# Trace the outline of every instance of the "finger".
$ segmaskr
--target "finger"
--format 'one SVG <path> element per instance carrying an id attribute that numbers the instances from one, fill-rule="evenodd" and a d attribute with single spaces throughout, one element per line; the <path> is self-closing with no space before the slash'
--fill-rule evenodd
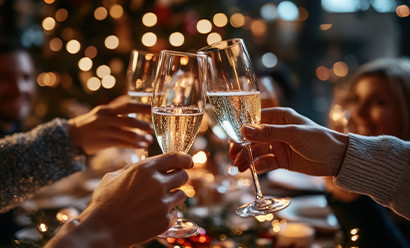
<path id="1" fill-rule="evenodd" d="M 103 116 L 99 121 L 101 125 L 109 127 L 114 127 L 118 128 L 121 127 L 136 128 L 144 131 L 151 134 L 154 134 L 154 130 L 152 124 L 148 122 L 140 120 L 136 118 L 125 116 L 115 115 L 113 116 L 109 115 L 105 115 L 107 116 Z"/>
<path id="2" fill-rule="evenodd" d="M 298 125 L 278 125 L 262 124 L 260 125 L 246 125 L 242 128 L 242 132 L 246 139 L 253 142 L 269 142 L 267 143 L 278 141 L 286 143 L 290 145 L 298 140 L 298 137 L 303 137 L 307 135 L 303 133 Z"/>
<path id="3" fill-rule="evenodd" d="M 186 195 L 182 190 L 178 189 L 169 193 L 169 205 L 170 209 L 176 208 L 178 206 L 182 204 L 183 204 L 186 199 Z"/>
<path id="4" fill-rule="evenodd" d="M 150 104 L 138 103 L 134 103 L 127 101 L 123 101 L 125 102 L 117 102 L 113 104 L 108 104 L 107 107 L 113 114 L 122 114 L 135 113 L 150 114 L 151 112 L 151 106 Z"/>
<path id="5" fill-rule="evenodd" d="M 171 153 L 167 153 L 157 156 L 153 157 L 148 161 L 152 164 L 148 165 L 151 166 L 156 170 L 162 173 L 166 173 L 169 171 L 177 169 L 188 169 L 193 167 L 193 164 L 191 156 L 187 154 L 180 153 L 174 152 L 169 152 Z"/>
<path id="6" fill-rule="evenodd" d="M 271 108 L 266 108 L 261 110 L 261 123 L 274 124 L 280 125 L 291 124 L 305 124 L 310 121 L 310 120 L 299 114 L 294 110 L 290 108 L 280 107 L 275 107 Z"/>
<path id="7" fill-rule="evenodd" d="M 234 142 L 231 142 L 230 145 L 229 155 L 230 159 L 235 160 L 237 155 L 238 155 L 239 152 L 243 150 L 242 146 Z"/>
<path id="8" fill-rule="evenodd" d="M 255 159 L 254 163 L 255 165 L 255 169 L 256 169 L 258 173 L 262 173 L 273 170 L 279 168 L 280 168 L 279 165 L 278 161 L 274 155 L 272 154 L 266 154 Z"/>
<path id="9" fill-rule="evenodd" d="M 168 229 L 175 225 L 176 221 L 177 223 L 178 215 L 176 209 L 173 209 L 171 210 L 169 215 L 170 215 L 169 219 L 170 219 L 169 225 L 167 229 Z"/>
<path id="10" fill-rule="evenodd" d="M 236 157 L 234 162 L 234 166 L 237 166 L 239 171 L 242 172 L 246 171 L 249 167 L 249 162 L 246 155 L 244 151 L 240 151 L 242 152 L 238 153 L 237 157 Z"/>
<path id="11" fill-rule="evenodd" d="M 172 172 L 167 174 L 167 176 L 168 180 L 166 184 L 167 184 L 168 190 L 173 190 L 180 187 L 188 182 L 188 175 L 186 171 L 185 170 L 177 169 L 179 170 L 175 170 Z"/>

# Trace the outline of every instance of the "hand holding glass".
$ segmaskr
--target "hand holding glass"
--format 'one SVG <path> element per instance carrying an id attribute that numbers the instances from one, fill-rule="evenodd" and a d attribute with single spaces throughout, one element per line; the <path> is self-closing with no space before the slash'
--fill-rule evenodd
<path id="1" fill-rule="evenodd" d="M 198 132 L 203 117 L 206 101 L 205 66 L 206 60 L 204 55 L 165 50 L 161 52 L 155 83 L 154 94 L 152 104 L 152 117 L 156 136 L 159 144 L 163 152 L 178 152 L 187 153 L 191 147 Z M 193 236 L 198 234 L 199 230 L 198 226 L 194 223 L 188 220 L 179 218 L 176 224 L 160 237 L 183 238 Z"/>
<path id="2" fill-rule="evenodd" d="M 213 111 L 219 122 L 229 136 L 237 143 L 241 144 L 244 148 L 249 160 L 249 164 L 256 192 L 256 198 L 254 202 L 244 205 L 237 209 L 236 213 L 242 217 L 263 215 L 284 209 L 289 205 L 290 201 L 286 199 L 267 198 L 262 195 L 258 178 L 254 166 L 251 148 L 251 143 L 244 138 L 241 131 L 242 126 L 246 124 L 259 124 L 261 116 L 261 105 L 260 94 L 255 75 L 246 47 L 241 39 L 230 39 L 232 40 L 221 41 L 201 49 L 198 53 L 207 55 L 208 64 L 208 88 L 207 95 L 212 106 Z"/>

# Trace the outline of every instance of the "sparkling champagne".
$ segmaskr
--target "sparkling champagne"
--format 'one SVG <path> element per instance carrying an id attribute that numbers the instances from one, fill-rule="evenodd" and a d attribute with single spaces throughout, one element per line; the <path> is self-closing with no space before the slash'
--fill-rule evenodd
<path id="1" fill-rule="evenodd" d="M 203 117 L 203 112 L 200 108 L 188 107 L 156 107 L 152 110 L 154 126 L 157 138 L 163 152 L 181 152 L 186 153 L 190 149 L 197 134 Z"/>
<path id="2" fill-rule="evenodd" d="M 214 113 L 220 124 L 234 141 L 243 145 L 249 143 L 242 135 L 241 130 L 242 126 L 246 124 L 259 124 L 261 116 L 261 109 L 260 92 L 241 92 L 208 92 L 207 94 Z"/>
<path id="3" fill-rule="evenodd" d="M 130 97 L 132 102 L 137 103 L 151 104 L 153 93 L 151 92 L 139 92 L 129 91 L 128 94 Z M 148 122 L 152 122 L 152 119 L 150 114 L 135 114 L 137 113 L 133 114 L 132 115 L 140 120 Z"/>

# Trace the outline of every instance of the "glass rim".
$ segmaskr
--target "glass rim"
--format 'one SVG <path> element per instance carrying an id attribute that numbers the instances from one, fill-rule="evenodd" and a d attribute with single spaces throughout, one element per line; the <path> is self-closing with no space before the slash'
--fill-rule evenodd
<path id="1" fill-rule="evenodd" d="M 187 52 L 171 50 L 162 50 L 161 53 L 161 55 L 166 53 L 171 55 L 184 56 L 195 57 L 199 57 L 206 58 L 206 55 L 202 54 Z"/>
<path id="2" fill-rule="evenodd" d="M 229 48 L 237 44 L 238 43 L 243 43 L 243 39 L 241 38 L 231 38 L 233 39 L 228 39 L 215 42 L 207 46 L 203 47 L 198 50 L 200 52 L 206 52 L 208 50 L 214 49 L 221 50 Z M 214 45 L 219 44 L 223 42 L 228 42 L 231 41 L 235 41 L 232 44 L 223 48 L 220 48 L 218 47 Z"/>

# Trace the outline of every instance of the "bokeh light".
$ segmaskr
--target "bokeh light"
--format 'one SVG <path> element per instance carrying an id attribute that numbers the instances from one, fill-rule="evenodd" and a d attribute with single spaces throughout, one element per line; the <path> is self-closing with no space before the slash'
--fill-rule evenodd
<path id="1" fill-rule="evenodd" d="M 105 7 L 101 6 L 97 8 L 96 8 L 94 12 L 94 17 L 95 19 L 100 21 L 105 19 L 107 17 L 108 13 L 107 9 Z"/>
<path id="2" fill-rule="evenodd" d="M 277 56 L 273 53 L 272 52 L 268 52 L 263 55 L 261 59 L 262 61 L 263 66 L 267 68 L 272 68 L 276 66 L 278 62 Z"/>
<path id="3" fill-rule="evenodd" d="M 223 13 L 218 13 L 216 14 L 215 14 L 213 18 L 213 22 L 216 27 L 223 27 L 227 25 L 228 21 L 228 20 L 227 16 Z"/>
<path id="4" fill-rule="evenodd" d="M 70 54 L 74 54 L 78 53 L 81 48 L 81 45 L 79 41 L 73 39 L 73 40 L 68 41 L 66 45 L 66 49 Z"/>
<path id="5" fill-rule="evenodd" d="M 262 18 L 263 18 L 268 21 L 270 21 L 275 20 L 278 16 L 278 11 L 276 6 L 272 3 L 267 3 L 262 6 L 260 11 Z"/>
<path id="6" fill-rule="evenodd" d="M 57 37 L 56 37 L 52 39 L 51 38 L 49 45 L 50 49 L 55 52 L 60 51 L 62 49 L 63 45 L 63 43 L 61 39 Z"/>
<path id="7" fill-rule="evenodd" d="M 142 21 L 144 25 L 148 27 L 152 27 L 156 25 L 157 21 L 157 17 L 154 13 L 150 12 L 149 12 L 145 14 L 144 14 L 142 18 Z"/>
<path id="8" fill-rule="evenodd" d="M 98 52 L 96 47 L 92 46 L 87 47 L 84 51 L 84 54 L 85 56 L 90 58 L 92 59 L 96 57 Z"/>
<path id="9" fill-rule="evenodd" d="M 92 77 L 88 79 L 86 84 L 87 88 L 91 91 L 97 91 L 101 86 L 101 82 L 99 78 L 95 77 Z"/>
<path id="10" fill-rule="evenodd" d="M 299 15 L 297 6 L 292 2 L 288 1 L 284 1 L 278 4 L 278 11 L 279 17 L 286 21 L 293 21 L 297 19 L 298 15 Z"/>
<path id="11" fill-rule="evenodd" d="M 212 24 L 209 20 L 205 19 L 200 19 L 202 20 L 199 20 L 196 27 L 197 27 L 198 32 L 202 34 L 206 34 L 210 32 L 212 29 Z"/>
<path id="12" fill-rule="evenodd" d="M 316 70 L 316 75 L 318 79 L 322 81 L 326 81 L 329 80 L 330 76 L 329 71 L 326 67 L 322 66 L 319 66 Z"/>
<path id="13" fill-rule="evenodd" d="M 332 24 L 321 24 L 320 27 L 321 30 L 323 31 L 330 30 L 328 29 L 332 28 Z"/>
<path id="14" fill-rule="evenodd" d="M 56 1 L 54 0 L 45 0 L 43 1 L 47 4 L 52 4 Z"/>
<path id="15" fill-rule="evenodd" d="M 111 60 L 109 64 L 110 70 L 111 68 L 112 73 L 121 73 L 123 69 L 124 65 L 124 64 L 121 59 L 117 58 L 115 58 Z"/>
<path id="16" fill-rule="evenodd" d="M 111 71 L 110 67 L 109 67 L 106 65 L 102 65 L 97 68 L 96 73 L 98 77 L 103 78 L 106 76 L 110 75 Z"/>
<path id="17" fill-rule="evenodd" d="M 307 20 L 309 16 L 309 12 L 307 11 L 308 10 L 302 7 L 299 7 L 298 10 L 299 12 L 298 21 L 305 21 Z"/>
<path id="18" fill-rule="evenodd" d="M 102 81 L 102 84 L 103 88 L 108 89 L 110 89 L 114 87 L 116 82 L 116 81 L 115 77 L 111 75 L 106 75 L 108 76 L 103 77 L 101 83 Z"/>
<path id="19" fill-rule="evenodd" d="M 220 34 L 215 32 L 210 33 L 207 37 L 207 44 L 210 45 L 213 43 L 218 42 L 222 40 L 222 38 Z"/>
<path id="20" fill-rule="evenodd" d="M 122 17 L 123 15 L 123 11 L 124 13 L 122 6 L 118 4 L 114 4 L 110 9 L 109 13 L 112 18 L 117 19 Z"/>
<path id="21" fill-rule="evenodd" d="M 402 18 L 408 17 L 410 14 L 410 10 L 408 6 L 406 5 L 401 5 L 396 8 L 396 12 L 397 16 L 398 16 Z"/>
<path id="22" fill-rule="evenodd" d="M 336 76 L 341 77 L 345 77 L 348 73 L 348 67 L 346 63 L 342 61 L 338 61 L 340 62 L 336 62 L 333 66 L 333 71 Z"/>
<path id="23" fill-rule="evenodd" d="M 231 25 L 236 28 L 238 28 L 242 27 L 245 23 L 245 18 L 243 14 L 239 13 L 235 13 L 231 16 L 230 21 Z"/>
<path id="24" fill-rule="evenodd" d="M 79 60 L 78 65 L 79 69 L 83 71 L 88 71 L 92 68 L 93 64 L 92 60 L 91 59 L 87 57 L 84 57 Z"/>
<path id="25" fill-rule="evenodd" d="M 143 45 L 147 47 L 151 47 L 155 45 L 157 41 L 157 36 L 152 32 L 149 32 L 145 33 L 142 37 L 142 41 Z"/>
<path id="26" fill-rule="evenodd" d="M 117 48 L 119 45 L 119 41 L 118 37 L 114 35 L 112 35 L 108 36 L 105 40 L 104 43 L 107 48 L 112 50 Z"/>
<path id="27" fill-rule="evenodd" d="M 253 35 L 256 36 L 262 36 L 266 34 L 267 30 L 267 26 L 265 21 L 261 20 L 255 20 L 251 22 L 251 30 Z"/>
<path id="28" fill-rule="evenodd" d="M 183 45 L 184 43 L 184 39 L 185 39 L 183 34 L 179 32 L 175 32 L 170 35 L 169 40 L 170 44 L 175 47 L 179 47 Z"/>
<path id="29" fill-rule="evenodd" d="M 50 17 L 46 17 L 42 22 L 42 26 L 44 30 L 49 31 L 53 30 L 55 27 L 56 23 L 54 19 L 55 18 Z"/>
<path id="30" fill-rule="evenodd" d="M 66 20 L 68 16 L 68 12 L 67 10 L 62 8 L 62 9 L 57 10 L 55 16 L 56 20 L 60 22 L 62 22 Z"/>

